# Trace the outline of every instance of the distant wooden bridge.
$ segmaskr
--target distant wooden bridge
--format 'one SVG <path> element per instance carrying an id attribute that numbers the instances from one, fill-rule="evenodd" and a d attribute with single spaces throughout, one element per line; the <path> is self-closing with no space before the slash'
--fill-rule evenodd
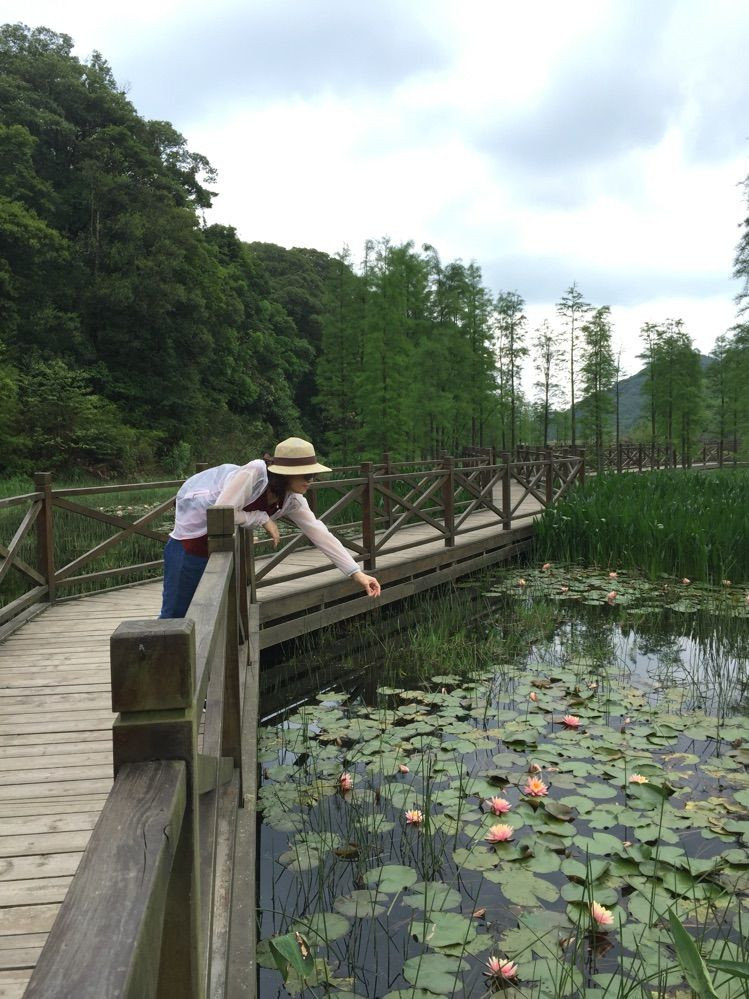
<path id="1" fill-rule="evenodd" d="M 0 611 L 0 817 L 0 999 L 82 997 L 255 997 L 256 738 L 260 650 L 512 557 L 530 546 L 535 515 L 585 478 L 585 454 L 523 449 L 515 459 L 476 448 L 463 459 L 371 464 L 334 470 L 334 477 L 314 484 L 310 503 L 357 559 L 384 584 L 377 603 L 359 592 L 299 535 L 287 535 L 276 553 L 254 540 L 249 530 L 235 531 L 230 507 L 209 510 L 209 564 L 185 620 L 159 622 L 160 582 L 145 582 L 76 597 L 62 596 L 75 587 L 97 585 L 158 568 L 158 560 L 75 574 L 107 550 L 136 536 L 160 543 L 165 535 L 150 525 L 173 506 L 174 494 L 133 520 L 77 502 L 78 497 L 179 487 L 180 481 L 54 490 L 49 475 L 36 475 L 34 492 L 0 501 L 0 508 L 25 511 L 8 547 L 0 547 L 0 583 L 12 567 L 29 585 Z M 58 568 L 54 522 L 57 510 L 101 523 L 117 532 Z M 718 465 L 712 454 L 702 467 Z"/>

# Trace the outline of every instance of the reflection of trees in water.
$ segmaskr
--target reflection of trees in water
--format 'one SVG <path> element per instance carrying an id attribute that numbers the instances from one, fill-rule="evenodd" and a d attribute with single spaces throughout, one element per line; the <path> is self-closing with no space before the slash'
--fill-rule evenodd
<path id="1" fill-rule="evenodd" d="M 478 580 L 474 588 L 449 586 L 380 609 L 377 614 L 353 620 L 264 652 L 261 676 L 262 712 L 266 715 L 330 687 L 342 689 L 370 704 L 376 701 L 376 688 L 383 683 L 406 684 L 428 682 L 431 676 L 463 668 L 464 673 L 502 663 L 533 661 L 546 667 L 581 661 L 587 672 L 615 668 L 628 678 L 655 688 L 682 688 L 678 707 L 692 707 L 724 713 L 749 696 L 749 630 L 744 619 L 702 611 L 684 615 L 667 609 L 647 614 L 623 606 L 617 610 L 570 601 L 485 599 L 486 584 Z"/>
<path id="2" fill-rule="evenodd" d="M 685 695 L 683 706 L 691 710 L 700 709 L 720 715 L 737 708 L 749 693 L 749 678 L 747 674 L 747 660 L 749 656 L 749 638 L 745 620 L 701 610 L 687 615 L 666 609 L 654 614 L 634 615 L 628 641 L 633 668 L 645 673 L 649 680 L 661 687 L 681 687 Z"/>

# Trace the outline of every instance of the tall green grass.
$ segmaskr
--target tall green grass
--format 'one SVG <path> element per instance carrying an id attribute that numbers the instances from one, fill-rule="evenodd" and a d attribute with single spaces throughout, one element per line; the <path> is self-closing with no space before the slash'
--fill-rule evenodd
<path id="1" fill-rule="evenodd" d="M 749 580 L 749 469 L 735 469 L 709 472 L 673 470 L 627 475 L 603 475 L 588 480 L 584 489 L 578 489 L 547 510 L 536 524 L 536 555 L 541 560 L 578 562 L 603 566 L 637 569 L 654 578 L 663 573 L 702 581 Z"/>

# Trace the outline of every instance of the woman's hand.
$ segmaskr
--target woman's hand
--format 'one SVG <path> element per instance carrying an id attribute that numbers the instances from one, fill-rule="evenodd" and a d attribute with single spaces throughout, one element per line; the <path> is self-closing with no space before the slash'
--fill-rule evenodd
<path id="1" fill-rule="evenodd" d="M 272 519 L 268 519 L 263 526 L 272 541 L 273 547 L 275 550 L 280 540 L 280 535 L 279 530 L 276 524 Z"/>
<path id="2" fill-rule="evenodd" d="M 368 575 L 361 571 L 358 571 L 352 574 L 350 578 L 363 588 L 367 594 L 372 597 L 376 597 L 380 595 L 381 591 L 380 585 L 376 578 Z"/>

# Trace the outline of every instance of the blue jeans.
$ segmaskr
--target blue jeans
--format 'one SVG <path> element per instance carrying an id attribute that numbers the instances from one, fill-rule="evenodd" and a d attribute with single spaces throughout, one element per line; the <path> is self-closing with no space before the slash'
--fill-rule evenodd
<path id="1" fill-rule="evenodd" d="M 169 537 L 164 550 L 164 577 L 162 606 L 160 615 L 161 619 L 181 618 L 185 617 L 187 610 L 205 569 L 209 559 L 187 553 L 179 541 Z"/>

